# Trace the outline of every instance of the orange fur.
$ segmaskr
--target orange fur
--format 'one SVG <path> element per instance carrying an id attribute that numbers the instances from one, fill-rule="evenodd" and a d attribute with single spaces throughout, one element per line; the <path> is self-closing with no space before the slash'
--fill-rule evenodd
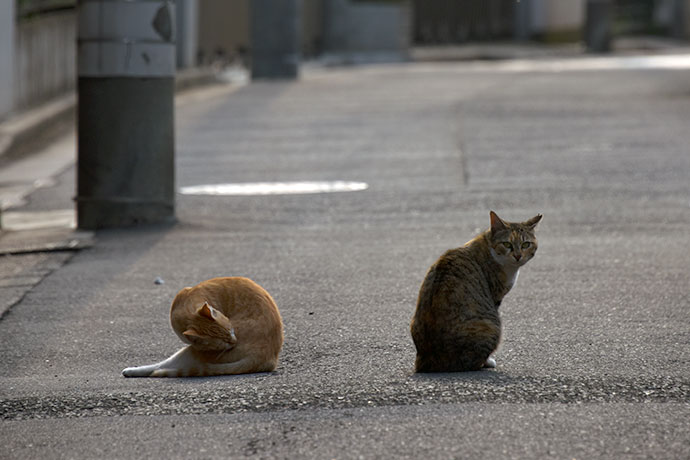
<path id="1" fill-rule="evenodd" d="M 283 341 L 283 326 L 279 310 L 270 295 L 260 286 L 247 278 L 237 277 L 224 277 L 207 280 L 193 287 L 181 289 L 171 305 L 170 316 L 172 328 L 181 340 L 189 345 L 165 360 L 155 364 L 124 369 L 122 374 L 129 377 L 167 377 L 202 376 L 259 372 L 267 372 L 275 369 Z"/>

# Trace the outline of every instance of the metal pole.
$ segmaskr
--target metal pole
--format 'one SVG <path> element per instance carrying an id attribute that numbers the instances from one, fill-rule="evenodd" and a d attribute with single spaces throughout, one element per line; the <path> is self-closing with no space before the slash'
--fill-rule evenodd
<path id="1" fill-rule="evenodd" d="M 514 21 L 514 39 L 521 41 L 529 39 L 532 33 L 531 26 L 532 7 L 531 0 L 520 0 L 514 4 L 514 12 L 515 16 Z"/>
<path id="2" fill-rule="evenodd" d="M 596 53 L 600 53 L 609 52 L 611 48 L 611 34 L 613 19 L 613 2 L 610 0 L 587 0 L 586 7 L 585 42 L 588 51 Z"/>
<path id="3" fill-rule="evenodd" d="M 673 4 L 673 16 L 671 26 L 671 36 L 679 40 L 687 38 L 690 38 L 687 28 L 687 16 L 688 12 L 687 10 L 689 2 L 686 0 L 675 0 Z"/>
<path id="4" fill-rule="evenodd" d="M 78 227 L 92 229 L 170 221 L 174 219 L 174 75 L 175 69 L 174 18 L 175 10 L 173 0 L 80 0 L 78 6 L 78 142 L 77 205 Z"/>
<path id="5" fill-rule="evenodd" d="M 251 69 L 252 78 L 297 78 L 299 71 L 299 65 L 301 57 L 300 46 L 301 14 L 302 9 L 301 0 L 252 0 L 250 3 Z"/>
<path id="6" fill-rule="evenodd" d="M 198 10 L 199 6 L 197 0 L 176 0 L 177 30 L 176 36 L 177 46 L 177 67 L 181 69 L 193 67 L 197 64 L 198 32 Z"/>

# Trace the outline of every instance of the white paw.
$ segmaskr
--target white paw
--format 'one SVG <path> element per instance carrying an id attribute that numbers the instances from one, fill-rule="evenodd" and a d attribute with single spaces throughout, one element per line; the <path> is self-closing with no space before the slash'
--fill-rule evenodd
<path id="1" fill-rule="evenodd" d="M 488 357 L 484 365 L 485 368 L 496 368 L 497 364 L 495 359 L 492 357 Z"/>
<path id="2" fill-rule="evenodd" d="M 125 368 L 122 372 L 123 377 L 148 377 L 151 373 L 151 369 L 147 369 L 146 366 L 141 366 L 139 367 L 131 367 Z"/>
<path id="3" fill-rule="evenodd" d="M 135 371 L 134 373 L 135 368 L 129 367 L 122 370 L 122 375 L 125 377 L 131 377 L 135 376 Z"/>

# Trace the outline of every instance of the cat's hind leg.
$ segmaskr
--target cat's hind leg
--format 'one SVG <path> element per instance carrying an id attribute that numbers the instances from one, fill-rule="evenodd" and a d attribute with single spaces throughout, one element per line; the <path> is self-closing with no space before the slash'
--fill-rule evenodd
<path id="1" fill-rule="evenodd" d="M 199 369 L 199 373 L 192 373 L 188 376 L 208 376 L 233 375 L 266 372 L 272 372 L 277 366 L 277 359 L 271 359 L 265 360 L 254 356 L 246 356 L 236 361 L 224 363 L 206 363 Z"/>
<path id="2" fill-rule="evenodd" d="M 496 366 L 496 362 L 491 355 L 497 348 L 500 337 L 500 326 L 488 320 L 480 319 L 465 322 L 455 330 L 455 335 L 449 335 L 443 338 L 441 345 L 437 349 L 435 358 L 438 368 L 431 372 L 451 372 L 478 371 L 483 368 Z"/>

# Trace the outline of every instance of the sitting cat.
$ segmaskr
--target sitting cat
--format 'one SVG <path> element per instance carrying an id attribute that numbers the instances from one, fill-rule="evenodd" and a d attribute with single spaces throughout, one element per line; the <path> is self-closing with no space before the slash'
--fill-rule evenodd
<path id="1" fill-rule="evenodd" d="M 504 221 L 491 210 L 490 215 L 491 227 L 460 248 L 448 250 L 430 268 L 420 289 L 415 313 L 411 323 L 411 333 L 417 352 L 415 366 L 415 372 L 443 372 L 474 371 L 486 367 L 496 367 L 496 361 L 490 356 L 498 347 L 501 331 L 501 326 L 498 308 L 503 298 L 514 285 L 517 279 L 519 269 L 534 257 L 537 247 L 534 229 L 543 216 L 538 215 L 522 223 L 512 223 Z"/>
<path id="2" fill-rule="evenodd" d="M 237 277 L 224 277 L 207 280 L 195 286 L 182 289 L 172 303 L 170 314 L 172 328 L 182 341 L 189 344 L 167 359 L 152 365 L 125 368 L 122 372 L 125 377 L 178 377 L 252 373 L 273 371 L 276 367 L 283 340 L 283 326 L 279 311 L 273 299 L 262 287 L 247 278 Z"/>

